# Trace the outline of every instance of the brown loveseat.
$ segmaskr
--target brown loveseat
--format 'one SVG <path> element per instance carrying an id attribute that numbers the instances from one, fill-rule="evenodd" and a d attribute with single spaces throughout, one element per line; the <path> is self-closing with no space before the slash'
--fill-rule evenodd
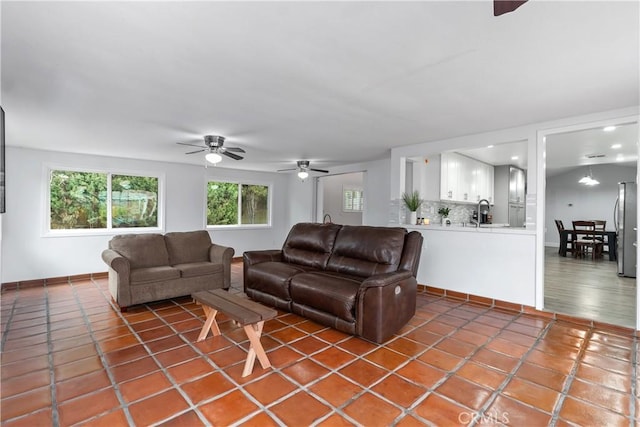
<path id="1" fill-rule="evenodd" d="M 114 236 L 109 243 L 109 249 L 102 251 L 102 257 L 109 268 L 109 289 L 113 298 L 124 312 L 128 306 L 186 295 L 202 290 L 221 288 L 228 289 L 230 285 L 230 265 L 234 252 L 233 248 L 212 244 L 208 231 L 201 230 L 189 232 L 173 232 L 164 234 L 131 234 Z"/>
<path id="2" fill-rule="evenodd" d="M 300 223 L 293 226 L 281 250 L 249 251 L 244 253 L 244 289 L 249 298 L 292 312 L 341 331 L 359 336 L 378 343 L 386 341 L 409 321 L 415 313 L 416 303 L 416 277 L 423 239 L 419 231 L 408 232 L 403 228 L 359 226 L 344 226 L 333 224 Z"/>

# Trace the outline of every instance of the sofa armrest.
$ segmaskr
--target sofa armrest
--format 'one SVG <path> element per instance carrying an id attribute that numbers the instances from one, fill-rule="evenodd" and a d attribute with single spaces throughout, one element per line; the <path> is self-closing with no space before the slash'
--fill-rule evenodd
<path id="1" fill-rule="evenodd" d="M 108 266 L 108 280 L 109 290 L 116 303 L 123 309 L 131 304 L 130 277 L 130 271 L 131 269 L 129 260 L 116 251 L 111 249 L 105 249 L 101 255 L 103 260 Z"/>
<path id="2" fill-rule="evenodd" d="M 244 252 L 243 257 L 243 261 L 245 266 L 252 265 L 264 262 L 282 262 L 282 250 L 259 250 L 257 251 L 248 251 Z"/>
<path id="3" fill-rule="evenodd" d="M 357 334 L 371 341 L 382 343 L 386 341 L 396 333 L 414 316 L 416 307 L 417 282 L 411 271 L 401 270 L 393 273 L 383 274 L 370 277 L 363 282 L 358 293 L 356 326 Z"/>
<path id="4" fill-rule="evenodd" d="M 231 267 L 230 267 L 233 256 L 235 254 L 235 250 L 233 248 L 219 245 L 215 244 L 212 244 L 209 250 L 209 258 L 210 262 L 217 263 L 221 263 L 223 266 L 223 288 L 227 290 L 230 286 L 230 277 Z"/>
<path id="5" fill-rule="evenodd" d="M 395 272 L 380 274 L 370 277 L 363 281 L 361 285 L 361 293 L 363 288 L 379 287 L 386 286 L 391 286 L 397 283 L 410 278 L 413 275 L 411 271 L 405 270 L 401 270 Z"/>
<path id="6" fill-rule="evenodd" d="M 111 249 L 107 249 L 102 252 L 102 258 L 105 263 L 118 274 L 124 276 L 128 280 L 130 272 L 130 265 L 129 260 L 116 251 Z"/>

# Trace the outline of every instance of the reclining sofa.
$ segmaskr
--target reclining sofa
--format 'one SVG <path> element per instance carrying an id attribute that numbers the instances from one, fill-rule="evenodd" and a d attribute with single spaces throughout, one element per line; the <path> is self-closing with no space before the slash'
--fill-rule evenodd
<path id="1" fill-rule="evenodd" d="M 188 232 L 174 232 L 163 234 L 131 234 L 114 236 L 109 242 L 109 248 L 102 252 L 102 258 L 108 266 L 109 288 L 111 295 L 122 311 L 126 311 L 128 306 L 186 295 L 202 290 L 222 288 L 228 289 L 230 285 L 230 265 L 234 252 L 233 248 L 212 244 L 209 233 L 205 230 Z"/>
<path id="2" fill-rule="evenodd" d="M 403 228 L 340 225 L 336 224 L 300 223 L 293 226 L 281 250 L 248 251 L 243 254 L 244 291 L 250 298 L 281 309 L 289 311 L 335 329 L 379 343 L 385 342 L 414 316 L 416 307 L 416 279 L 423 238 L 418 231 L 408 232 Z"/>

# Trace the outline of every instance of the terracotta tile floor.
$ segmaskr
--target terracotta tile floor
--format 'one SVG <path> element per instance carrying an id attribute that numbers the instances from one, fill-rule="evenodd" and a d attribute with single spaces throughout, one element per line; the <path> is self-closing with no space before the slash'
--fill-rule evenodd
<path id="1" fill-rule="evenodd" d="M 262 341 L 275 368 L 263 371 L 257 362 L 252 376 L 241 378 L 242 367 L 248 346 L 244 333 L 227 321 L 220 324 L 224 335 L 195 344 L 203 321 L 203 311 L 187 297 L 135 307 L 123 314 L 113 309 L 104 279 L 3 291 L 1 302 L 2 357 L 1 384 L 1 421 L 3 426 L 72 425 L 259 425 L 399 425 L 585 425 L 589 426 L 636 425 L 640 423 L 640 382 L 637 378 L 640 343 L 631 334 L 524 315 L 419 293 L 417 314 L 399 334 L 384 345 L 375 345 L 284 312 L 266 324 Z M 233 264 L 233 292 L 241 292 L 242 264 Z"/>

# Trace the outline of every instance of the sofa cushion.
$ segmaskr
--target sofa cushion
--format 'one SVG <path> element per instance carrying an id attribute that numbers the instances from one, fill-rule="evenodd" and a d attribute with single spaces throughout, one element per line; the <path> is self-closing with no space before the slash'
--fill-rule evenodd
<path id="1" fill-rule="evenodd" d="M 131 284 L 133 285 L 141 283 L 155 282 L 176 279 L 180 279 L 180 271 L 177 269 L 170 266 L 158 266 L 156 267 L 152 267 L 133 269 L 131 271 Z"/>
<path id="2" fill-rule="evenodd" d="M 251 288 L 255 290 L 269 294 L 287 301 L 290 300 L 289 286 L 290 278 L 297 274 L 305 272 L 309 268 L 281 262 L 264 262 L 252 266 L 246 275 L 245 279 L 246 283 L 251 283 Z"/>
<path id="3" fill-rule="evenodd" d="M 171 232 L 165 234 L 166 247 L 168 252 L 170 265 L 183 264 L 195 262 L 202 262 L 209 261 L 209 249 L 212 244 L 210 234 L 205 230 L 199 230 L 188 232 Z"/>
<path id="4" fill-rule="evenodd" d="M 295 276 L 291 279 L 290 288 L 291 298 L 293 302 L 314 308 L 333 315 L 347 321 L 351 322 L 355 321 L 355 306 L 357 294 L 363 279 L 358 277 L 351 277 L 329 272 L 315 272 L 311 273 L 302 273 Z"/>
<path id="5" fill-rule="evenodd" d="M 223 266 L 222 264 L 207 262 L 195 262 L 193 263 L 177 264 L 172 267 L 180 271 L 181 277 L 194 277 L 214 274 L 223 272 Z"/>
<path id="6" fill-rule="evenodd" d="M 116 251 L 129 260 L 132 270 L 135 269 L 169 265 L 169 258 L 165 243 L 164 237 L 160 234 L 127 234 L 125 235 L 115 235 L 109 242 L 109 248 Z"/>
<path id="7" fill-rule="evenodd" d="M 282 250 L 283 260 L 287 262 L 314 268 L 321 269 L 325 268 L 328 260 L 338 232 L 342 226 L 335 224 L 300 223 L 293 226 L 287 237 Z"/>
<path id="8" fill-rule="evenodd" d="M 401 228 L 358 226 L 345 226 L 339 232 L 336 238 L 331 256 L 328 261 L 326 269 L 332 271 L 363 277 L 367 277 L 378 274 L 392 272 L 397 270 L 402 255 L 405 238 L 407 231 Z"/>

